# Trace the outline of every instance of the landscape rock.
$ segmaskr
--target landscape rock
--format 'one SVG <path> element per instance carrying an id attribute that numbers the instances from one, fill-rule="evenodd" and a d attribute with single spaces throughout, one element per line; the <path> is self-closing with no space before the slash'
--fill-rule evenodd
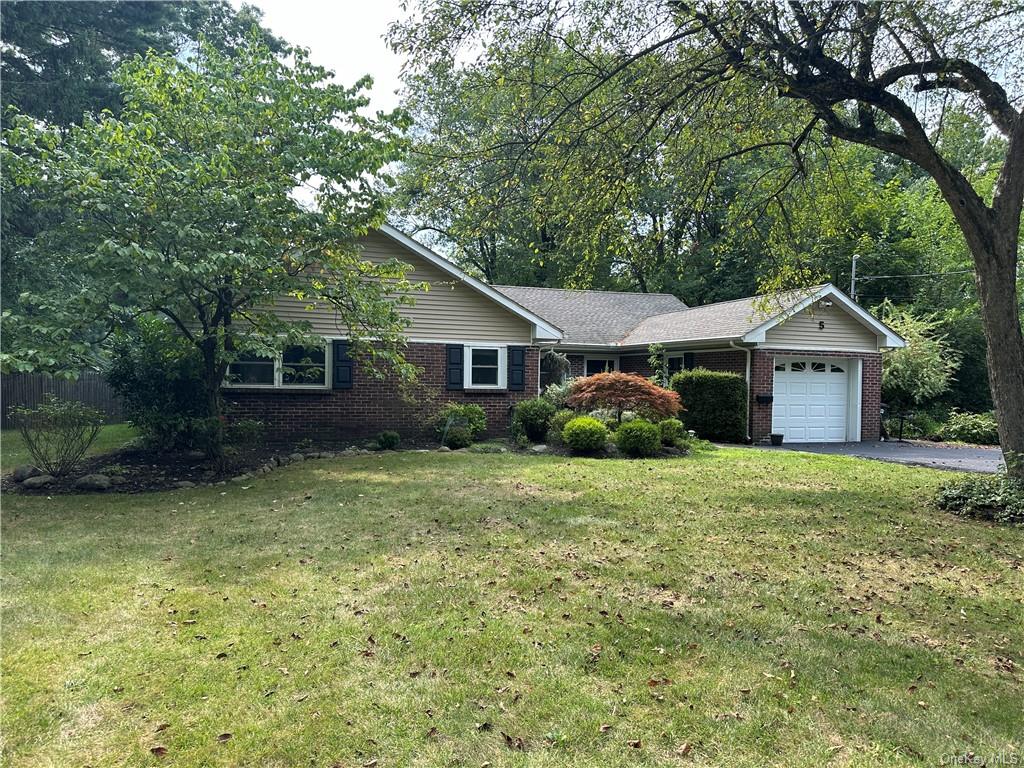
<path id="1" fill-rule="evenodd" d="M 111 481 L 108 476 L 100 474 L 88 474 L 77 479 L 74 484 L 75 488 L 81 490 L 107 490 L 111 485 Z"/>
<path id="2" fill-rule="evenodd" d="M 549 450 L 547 445 L 543 444 L 537 444 L 539 445 L 534 445 L 530 447 L 530 451 L 534 453 L 545 453 Z"/>
<path id="3" fill-rule="evenodd" d="M 195 487 L 195 483 L 187 480 L 182 480 L 174 483 L 173 486 L 174 488 L 183 489 L 191 488 Z"/>
<path id="4" fill-rule="evenodd" d="M 252 475 L 249 473 L 245 473 L 231 478 L 231 482 L 243 482 L 251 479 Z"/>
<path id="5" fill-rule="evenodd" d="M 32 477 L 38 476 L 44 474 L 37 467 L 27 464 L 16 466 L 12 473 L 12 479 L 16 482 L 22 482 Z"/>
<path id="6" fill-rule="evenodd" d="M 448 447 L 446 446 L 442 446 L 438 448 L 438 452 L 449 452 L 452 450 Z"/>
<path id="7" fill-rule="evenodd" d="M 25 479 L 22 483 L 22 487 L 28 489 L 37 489 L 46 487 L 52 484 L 56 480 L 52 475 L 36 475 Z"/>
<path id="8" fill-rule="evenodd" d="M 110 477 L 110 482 L 111 486 L 118 486 L 127 483 L 127 478 L 119 475 L 114 475 Z"/>
<path id="9" fill-rule="evenodd" d="M 288 458 L 290 462 L 302 462 L 305 458 L 303 454 L 299 452 L 296 452 L 289 455 Z"/>

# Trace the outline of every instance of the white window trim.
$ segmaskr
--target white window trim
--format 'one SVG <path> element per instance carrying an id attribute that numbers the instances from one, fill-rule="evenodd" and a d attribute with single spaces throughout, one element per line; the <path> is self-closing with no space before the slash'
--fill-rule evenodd
<path id="1" fill-rule="evenodd" d="M 464 380 L 463 385 L 465 390 L 507 390 L 507 345 L 478 343 L 464 344 L 463 366 L 464 370 Z M 493 350 L 498 352 L 498 375 L 497 384 L 493 385 L 472 384 L 472 354 L 473 350 Z"/>
<path id="2" fill-rule="evenodd" d="M 274 384 L 238 383 L 232 383 L 225 380 L 222 384 L 222 388 L 229 389 L 256 389 L 269 390 L 276 389 L 290 391 L 318 391 L 330 389 L 332 385 L 331 375 L 332 369 L 332 340 L 323 338 L 322 343 L 325 351 L 324 384 L 284 384 L 283 379 L 283 351 L 276 354 L 274 358 Z"/>
<path id="3" fill-rule="evenodd" d="M 583 377 L 587 377 L 587 361 L 594 360 L 606 361 L 610 360 L 614 362 L 614 367 L 612 371 L 620 371 L 620 360 L 618 355 L 584 355 Z"/>

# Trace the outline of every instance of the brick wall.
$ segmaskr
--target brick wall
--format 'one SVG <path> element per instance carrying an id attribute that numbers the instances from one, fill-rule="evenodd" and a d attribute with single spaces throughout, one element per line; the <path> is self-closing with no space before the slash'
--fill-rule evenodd
<path id="1" fill-rule="evenodd" d="M 582 354 L 567 354 L 566 356 L 570 365 L 570 369 L 568 375 L 569 378 L 577 378 L 585 376 L 585 356 Z"/>
<path id="2" fill-rule="evenodd" d="M 418 381 L 404 394 L 394 379 L 374 379 L 365 366 L 355 365 L 353 388 L 346 390 L 326 390 L 310 391 L 225 389 L 224 393 L 231 418 L 257 419 L 267 424 L 267 439 L 285 440 L 307 437 L 338 442 L 372 436 L 385 429 L 392 429 L 407 437 L 432 434 L 432 416 L 447 402 L 476 403 L 487 413 L 489 435 L 507 434 L 511 406 L 521 400 L 537 396 L 539 353 L 536 347 L 528 347 L 526 357 L 526 389 L 522 391 L 450 391 L 445 389 L 446 373 L 446 349 L 444 344 L 411 343 L 406 350 L 406 360 L 422 369 Z"/>
<path id="3" fill-rule="evenodd" d="M 646 378 L 653 376 L 654 372 L 649 363 L 649 354 L 641 354 L 639 355 L 622 355 L 619 359 L 619 370 L 623 372 L 637 374 Z"/>
<path id="4" fill-rule="evenodd" d="M 736 373 L 742 377 L 746 377 L 746 352 L 739 350 L 725 350 L 727 351 L 695 352 L 694 363 L 695 367 L 702 367 L 710 370 Z"/>
<path id="5" fill-rule="evenodd" d="M 772 408 L 770 404 L 762 405 L 756 403 L 756 394 L 772 394 L 774 381 L 774 357 L 791 356 L 825 358 L 860 359 L 862 364 L 861 440 L 878 440 L 880 433 L 880 407 L 881 355 L 876 353 L 824 352 L 756 350 L 752 353 L 751 371 L 750 412 L 751 435 L 754 442 L 762 442 L 771 433 Z"/>

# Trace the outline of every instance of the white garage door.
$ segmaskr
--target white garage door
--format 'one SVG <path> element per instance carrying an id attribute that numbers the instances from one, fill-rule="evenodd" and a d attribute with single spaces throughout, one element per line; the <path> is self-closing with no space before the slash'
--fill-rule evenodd
<path id="1" fill-rule="evenodd" d="M 813 442 L 842 442 L 847 440 L 849 362 L 841 359 L 803 359 L 777 358 L 775 362 L 772 431 L 784 434 L 784 441 L 790 443 Z"/>

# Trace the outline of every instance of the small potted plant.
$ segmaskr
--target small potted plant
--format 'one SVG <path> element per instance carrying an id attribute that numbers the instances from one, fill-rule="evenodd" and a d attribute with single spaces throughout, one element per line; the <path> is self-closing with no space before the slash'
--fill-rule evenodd
<path id="1" fill-rule="evenodd" d="M 782 445 L 784 436 L 783 433 L 770 433 L 770 439 L 771 445 L 777 447 Z"/>

